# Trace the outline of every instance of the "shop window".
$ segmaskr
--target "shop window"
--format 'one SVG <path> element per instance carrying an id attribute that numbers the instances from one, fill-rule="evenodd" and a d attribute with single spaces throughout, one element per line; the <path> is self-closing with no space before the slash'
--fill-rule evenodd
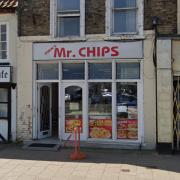
<path id="1" fill-rule="evenodd" d="M 139 79 L 140 77 L 140 63 L 117 63 L 116 66 L 116 78 L 119 79 Z"/>
<path id="2" fill-rule="evenodd" d="M 112 64 L 110 63 L 89 63 L 89 79 L 112 79 Z"/>
<path id="3" fill-rule="evenodd" d="M 8 118 L 8 89 L 0 88 L 0 118 Z"/>
<path id="4" fill-rule="evenodd" d="M 58 80 L 59 78 L 58 68 L 58 64 L 37 64 L 37 80 Z"/>
<path id="5" fill-rule="evenodd" d="M 85 67 L 84 63 L 63 63 L 62 66 L 63 76 L 63 80 L 81 80 L 85 79 Z"/>
<path id="6" fill-rule="evenodd" d="M 52 0 L 51 3 L 51 12 L 52 10 L 51 17 L 51 23 L 52 27 L 51 28 L 52 34 L 57 37 L 79 36 L 83 36 L 84 34 L 84 17 L 85 5 L 84 0 Z"/>
<path id="7" fill-rule="evenodd" d="M 108 139 L 112 138 L 112 92 L 111 83 L 105 82 L 107 83 L 103 83 L 97 82 L 98 83 L 92 82 L 94 83 L 89 83 L 89 137 L 92 138 L 101 138 Z"/>
<path id="8" fill-rule="evenodd" d="M 106 31 L 108 35 L 125 34 L 133 34 L 135 35 L 144 33 L 143 32 L 143 1 L 141 0 L 107 0 L 106 22 Z"/>
<path id="9" fill-rule="evenodd" d="M 0 60 L 7 60 L 7 25 L 5 24 L 0 24 Z"/>
<path id="10" fill-rule="evenodd" d="M 65 89 L 65 132 L 68 133 L 72 133 L 75 127 L 81 127 L 81 132 L 83 132 L 83 115 L 82 98 L 83 100 L 82 93 L 82 88 L 78 86 L 70 86 Z"/>
<path id="11" fill-rule="evenodd" d="M 118 82 L 116 85 L 117 97 L 116 95 L 117 107 L 117 139 L 122 139 L 137 140 L 138 138 L 138 118 L 137 99 L 137 83 L 126 83 Z"/>

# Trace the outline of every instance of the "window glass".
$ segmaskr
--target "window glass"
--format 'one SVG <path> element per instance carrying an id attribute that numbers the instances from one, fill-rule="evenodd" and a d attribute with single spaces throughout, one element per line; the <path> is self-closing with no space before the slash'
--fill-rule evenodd
<path id="1" fill-rule="evenodd" d="M 0 88 L 0 103 L 3 102 L 8 102 L 8 89 L 2 88 Z"/>
<path id="2" fill-rule="evenodd" d="M 112 64 L 110 63 L 89 63 L 89 79 L 112 79 Z"/>
<path id="3" fill-rule="evenodd" d="M 140 63 L 117 63 L 116 68 L 116 78 L 119 79 L 139 79 L 140 77 Z"/>
<path id="4" fill-rule="evenodd" d="M 78 86 L 70 86 L 65 89 L 65 132 L 68 133 L 72 133 L 75 127 L 79 126 L 80 128 L 81 126 L 81 132 L 83 132 L 83 115 L 82 108 L 83 110 L 82 95 L 82 88 Z"/>
<path id="5" fill-rule="evenodd" d="M 132 7 L 136 7 L 136 0 L 114 0 L 114 7 L 117 8 L 121 8 Z"/>
<path id="6" fill-rule="evenodd" d="M 111 83 L 89 83 L 89 129 L 89 137 L 92 138 L 103 138 L 108 139 L 112 138 L 112 92 Z"/>
<path id="7" fill-rule="evenodd" d="M 80 0 L 58 0 L 57 3 L 58 10 L 62 11 L 65 10 L 80 10 Z"/>
<path id="8" fill-rule="evenodd" d="M 118 82 L 116 87 L 117 89 L 117 138 L 120 139 L 124 139 L 137 140 L 138 138 L 138 118 L 137 99 L 137 83 L 122 83 Z"/>
<path id="9" fill-rule="evenodd" d="M 37 67 L 37 79 L 40 80 L 56 80 L 60 79 L 57 77 L 59 77 L 58 72 L 58 64 L 38 64 Z"/>
<path id="10" fill-rule="evenodd" d="M 76 80 L 81 80 L 85 79 L 85 68 L 84 63 L 65 63 L 62 65 L 63 73 L 63 79 L 66 80 L 73 80 L 78 79 Z"/>
<path id="11" fill-rule="evenodd" d="M 126 10 L 122 11 L 115 11 L 114 14 L 114 33 L 116 33 L 121 32 L 119 33 L 128 32 L 136 32 L 136 10 Z"/>
<path id="12" fill-rule="evenodd" d="M 0 26 L 0 59 L 7 59 L 7 28 L 5 24 L 1 25 Z"/>
<path id="13" fill-rule="evenodd" d="M 58 17 L 58 24 L 57 28 L 58 36 L 79 36 L 80 34 L 80 17 Z"/>
<path id="14" fill-rule="evenodd" d="M 8 104 L 6 103 L 0 103 L 0 118 L 7 118 L 8 116 Z"/>

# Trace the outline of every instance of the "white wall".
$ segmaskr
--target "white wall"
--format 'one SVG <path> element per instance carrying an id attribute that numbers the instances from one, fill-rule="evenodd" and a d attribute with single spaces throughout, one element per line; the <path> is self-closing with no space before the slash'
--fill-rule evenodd
<path id="1" fill-rule="evenodd" d="M 153 62 L 154 39 L 154 35 L 153 31 L 146 31 L 145 34 L 146 40 L 145 38 L 144 45 L 144 71 L 143 73 L 144 81 L 144 126 L 145 146 L 146 144 L 145 148 L 150 149 L 154 149 L 156 144 L 156 101 L 155 92 L 156 94 L 155 87 L 155 83 L 156 85 L 155 78 L 155 70 Z"/>
<path id="2" fill-rule="evenodd" d="M 8 55 L 9 55 L 8 61 L 13 68 L 12 78 L 12 82 L 16 83 L 17 78 L 17 17 L 15 13 L 10 14 L 4 13 L 6 14 L 0 14 L 0 22 L 3 22 L 8 23 L 9 29 L 8 37 L 9 41 L 8 45 L 9 45 L 8 49 L 9 49 Z M 12 140 L 15 141 L 16 139 L 16 89 L 15 89 L 11 91 L 13 92 L 12 93 L 11 104 L 12 102 L 11 111 L 12 111 L 11 114 L 12 118 L 11 119 L 11 124 L 12 128 L 11 130 L 12 136 Z M 4 122 L 3 124 L 5 124 Z M 1 129 L 0 131 L 1 133 Z"/>
<path id="3" fill-rule="evenodd" d="M 157 85 L 158 97 L 158 142 L 161 143 L 171 143 L 172 141 L 172 137 L 173 113 L 173 93 L 172 80 L 172 76 L 171 61 L 172 63 L 171 54 L 171 40 L 169 39 L 162 39 L 157 41 L 157 81 L 158 87 Z"/>

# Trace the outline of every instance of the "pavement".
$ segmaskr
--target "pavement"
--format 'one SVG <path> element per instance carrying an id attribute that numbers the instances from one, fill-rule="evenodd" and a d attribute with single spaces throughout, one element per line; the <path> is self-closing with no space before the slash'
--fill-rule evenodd
<path id="1" fill-rule="evenodd" d="M 4 145 L 0 144 L 0 180 L 180 180 L 180 155 L 160 155 L 153 151 L 126 150 L 108 149 L 83 148 L 82 151 L 87 154 L 87 159 L 80 161 L 70 161 L 70 155 L 74 150 L 70 148 L 63 148 L 56 152 L 52 151 L 45 151 L 23 150 L 21 144 L 10 144 Z"/>

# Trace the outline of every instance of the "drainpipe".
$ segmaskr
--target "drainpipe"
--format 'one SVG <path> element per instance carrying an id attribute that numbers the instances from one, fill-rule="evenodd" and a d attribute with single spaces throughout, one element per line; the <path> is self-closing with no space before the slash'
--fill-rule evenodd
<path id="1" fill-rule="evenodd" d="M 155 34 L 154 45 L 153 60 L 154 65 L 155 69 L 155 83 L 156 83 L 155 87 L 155 91 L 156 105 L 156 150 L 158 150 L 158 111 L 157 96 L 157 42 L 158 32 L 157 27 L 159 18 L 157 16 L 153 16 L 152 19 L 152 29 L 153 29 Z"/>

